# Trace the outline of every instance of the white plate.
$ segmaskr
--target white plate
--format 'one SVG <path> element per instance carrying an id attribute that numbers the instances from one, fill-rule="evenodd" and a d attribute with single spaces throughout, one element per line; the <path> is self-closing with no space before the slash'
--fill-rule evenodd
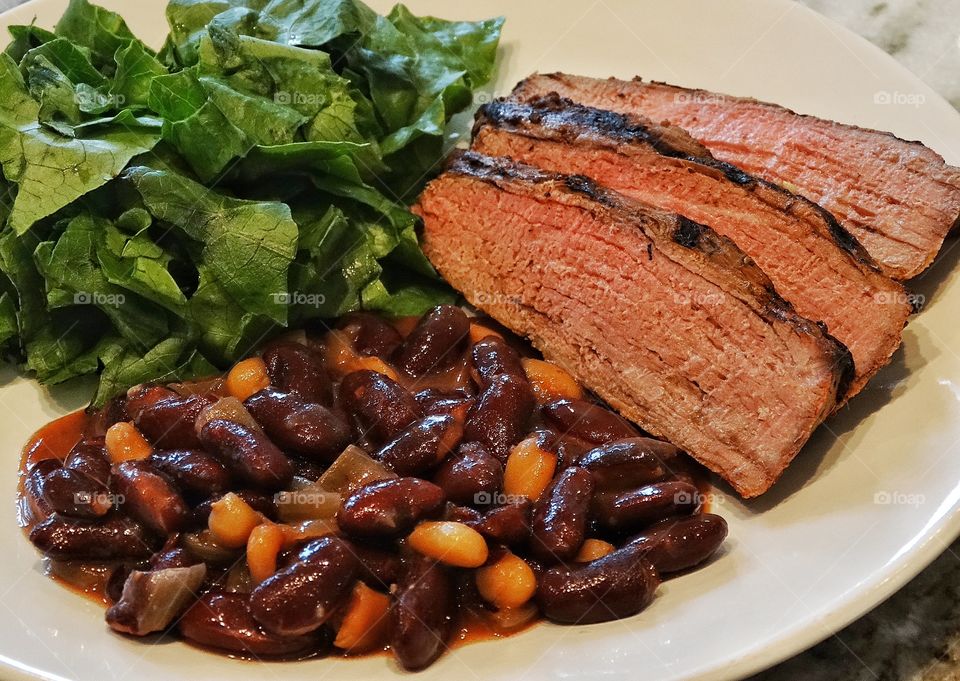
<path id="1" fill-rule="evenodd" d="M 955 449 L 960 433 L 960 326 L 955 323 L 960 290 L 948 253 L 918 285 L 929 307 L 911 323 L 894 361 L 847 410 L 824 426 L 773 491 L 752 505 L 721 495 L 717 508 L 731 523 L 731 538 L 723 555 L 705 569 L 664 584 L 654 605 L 640 615 L 620 622 L 584 627 L 539 626 L 511 639 L 462 647 L 417 677 L 424 680 L 459 678 L 495 681 L 513 679 L 729 679 L 749 674 L 811 646 L 880 602 L 928 564 L 960 532 L 960 457 Z M 920 81 L 867 42 L 788 0 L 689 0 L 524 2 L 497 0 L 451 3 L 441 0 L 409 0 L 413 11 L 457 18 L 508 16 L 497 93 L 506 93 L 517 80 L 535 70 L 653 78 L 779 102 L 799 110 L 924 140 L 955 164 L 960 163 L 960 115 Z M 46 421 L 82 404 L 81 392 L 50 394 L 19 378 L 0 390 L 0 438 L 8 460 L 0 470 L 0 489 L 9 510 L 0 520 L 0 543 L 8 553 L 0 566 L 0 658 L 8 678 L 130 679 L 165 681 L 170 678 L 261 680 L 265 678 L 362 679 L 395 676 L 396 667 L 384 657 L 267 665 L 232 661 L 175 643 L 144 644 L 109 634 L 98 607 L 52 583 L 40 573 L 38 555 L 21 535 L 13 519 L 17 453 L 28 436 Z M 165 32 L 162 0 L 111 0 L 103 3 L 122 12 L 138 34 L 158 45 Z M 67 0 L 36 0 L 3 16 L 1 23 L 55 23 Z"/>

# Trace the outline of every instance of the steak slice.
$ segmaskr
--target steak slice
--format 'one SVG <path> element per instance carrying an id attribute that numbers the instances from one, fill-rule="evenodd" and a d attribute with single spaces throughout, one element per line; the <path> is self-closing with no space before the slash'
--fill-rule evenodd
<path id="1" fill-rule="evenodd" d="M 610 79 L 604 80 L 561 74 L 534 75 L 518 85 L 513 96 L 524 100 L 553 92 L 582 104 L 624 113 L 637 113 L 658 121 L 668 121 L 687 130 L 719 159 L 731 163 L 763 179 L 790 188 L 829 210 L 863 245 L 887 275 L 902 281 L 916 276 L 930 265 L 960 215 L 960 169 L 947 165 L 941 156 L 921 143 L 902 140 L 889 133 L 865 129 L 796 113 L 774 104 L 664 84 Z"/>
<path id="2" fill-rule="evenodd" d="M 769 488 L 845 392 L 853 371 L 849 351 L 816 324 L 799 316 L 776 292 L 763 272 L 729 240 L 694 221 L 644 205 L 602 188 L 585 177 L 550 173 L 504 159 L 467 152 L 453 159 L 447 171 L 427 187 L 416 210 L 424 220 L 424 250 L 442 275 L 472 303 L 529 340 L 550 360 L 559 363 L 642 428 L 676 444 L 723 477 L 743 496 L 753 498 Z"/>
<path id="3" fill-rule="evenodd" d="M 478 113 L 472 148 L 482 154 L 508 157 L 543 169 L 585 175 L 624 195 L 705 224 L 734 241 L 768 275 L 779 293 L 804 317 L 825 323 L 830 333 L 850 349 L 857 371 L 846 397 L 852 397 L 887 362 L 900 344 L 903 327 L 912 309 L 903 286 L 880 273 L 858 243 L 822 208 L 785 190 L 751 176 L 730 165 L 699 154 L 689 155 L 698 145 L 680 129 L 652 124 L 649 119 L 576 105 L 553 94 L 527 103 L 500 101 L 486 105 Z"/>

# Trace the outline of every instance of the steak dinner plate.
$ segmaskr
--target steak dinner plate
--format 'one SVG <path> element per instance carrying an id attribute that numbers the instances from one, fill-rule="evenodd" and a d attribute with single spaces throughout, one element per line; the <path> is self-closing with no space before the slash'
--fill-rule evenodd
<path id="1" fill-rule="evenodd" d="M 496 681 L 553 679 L 675 681 L 739 678 L 778 662 L 829 636 L 891 595 L 928 564 L 960 533 L 960 273 L 954 271 L 959 250 L 951 238 L 936 264 L 910 287 L 926 307 L 908 324 L 902 348 L 859 397 L 824 424 L 770 493 L 744 504 L 725 486 L 717 486 L 711 504 L 730 524 L 730 539 L 707 567 L 665 582 L 653 605 L 634 618 L 577 628 L 543 623 L 513 637 L 459 646 L 416 678 Z M 475 0 L 469 3 L 408 0 L 413 12 L 466 20 L 502 14 L 507 18 L 498 79 L 480 98 L 506 94 L 519 79 L 535 71 L 646 78 L 776 102 L 803 112 L 918 139 L 960 165 L 960 114 L 886 54 L 824 18 L 788 0 L 615 0 L 557 1 Z M 6 511 L 0 518 L 0 678 L 17 679 L 261 681 L 273 679 L 362 680 L 396 677 L 402 673 L 388 656 L 267 663 L 231 660 L 165 637 L 139 642 L 110 633 L 99 606 L 46 578 L 40 556 L 17 527 L 15 508 L 19 452 L 29 435 L 53 418 L 83 406 L 89 383 L 49 391 L 5 368 L 0 393 L 0 441 L 8 459 L 0 472 Z M 123 14 L 134 32 L 159 47 L 165 35 L 164 0 L 102 0 L 102 4 Z M 67 0 L 34 0 L 0 17 L 2 25 L 36 22 L 52 28 Z M 388 2 L 374 1 L 374 9 L 388 11 Z"/>

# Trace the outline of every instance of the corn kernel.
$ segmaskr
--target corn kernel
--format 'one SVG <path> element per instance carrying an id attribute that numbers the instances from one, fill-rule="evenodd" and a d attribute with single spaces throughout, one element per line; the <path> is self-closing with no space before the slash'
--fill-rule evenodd
<path id="1" fill-rule="evenodd" d="M 241 361 L 234 365 L 227 375 L 226 384 L 227 390 L 230 395 L 241 401 L 245 400 L 256 393 L 270 385 L 270 379 L 264 361 L 258 357 L 252 357 Z"/>
<path id="2" fill-rule="evenodd" d="M 603 557 L 611 553 L 615 550 L 615 546 L 605 541 L 597 539 L 590 538 L 585 540 L 575 557 L 573 562 L 586 563 Z"/>
<path id="3" fill-rule="evenodd" d="M 583 389 L 573 376 L 557 365 L 542 360 L 523 358 L 522 363 L 538 403 L 543 404 L 562 399 L 584 399 Z"/>
<path id="4" fill-rule="evenodd" d="M 212 504 L 208 523 L 208 527 L 218 544 L 231 548 L 240 548 L 246 545 L 252 532 L 263 520 L 262 515 L 256 511 L 240 497 L 234 493 L 229 492 Z"/>
<path id="5" fill-rule="evenodd" d="M 480 596 L 499 609 L 514 608 L 520 607 L 532 598 L 537 588 L 536 577 L 531 567 L 522 559 L 510 552 L 506 552 L 500 559 L 493 563 L 479 568 L 474 576 Z"/>
<path id="6" fill-rule="evenodd" d="M 503 491 L 508 496 L 524 496 L 535 502 L 552 481 L 557 465 L 557 456 L 541 447 L 535 434 L 517 444 L 511 451 L 504 468 Z"/>
<path id="7" fill-rule="evenodd" d="M 281 526 L 271 523 L 261 523 L 252 530 L 247 541 L 246 555 L 248 568 L 253 582 L 259 584 L 277 571 L 277 556 L 285 541 L 285 533 Z"/>
<path id="8" fill-rule="evenodd" d="M 131 422 L 120 422 L 111 426 L 105 434 L 105 444 L 108 455 L 112 463 L 121 463 L 125 461 L 146 459 L 152 452 L 152 447 L 136 427 Z"/>
<path id="9" fill-rule="evenodd" d="M 477 531 L 462 523 L 450 521 L 421 522 L 407 538 L 411 547 L 420 553 L 454 567 L 475 568 L 484 564 L 488 556 L 488 549 L 485 539 Z"/>
<path id="10" fill-rule="evenodd" d="M 345 614 L 336 635 L 333 646 L 352 652 L 366 652 L 382 646 L 389 631 L 390 621 L 388 614 L 390 603 L 389 596 L 371 588 L 362 582 L 358 581 L 344 610 Z"/>

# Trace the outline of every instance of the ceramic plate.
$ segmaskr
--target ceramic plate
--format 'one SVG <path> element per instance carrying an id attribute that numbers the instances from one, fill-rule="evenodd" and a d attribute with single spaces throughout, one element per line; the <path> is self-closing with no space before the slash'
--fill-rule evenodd
<path id="1" fill-rule="evenodd" d="M 960 348 L 960 279 L 954 271 L 955 242 L 949 242 L 938 263 L 913 287 L 927 307 L 909 326 L 895 359 L 847 409 L 824 425 L 773 491 L 754 503 L 744 504 L 720 489 L 714 507 L 730 521 L 731 537 L 722 555 L 703 570 L 666 582 L 651 608 L 625 621 L 582 627 L 541 625 L 505 641 L 489 641 L 459 648 L 416 678 L 423 679 L 544 680 L 562 678 L 617 680 L 729 679 L 747 675 L 811 646 L 880 602 L 928 564 L 960 532 L 960 358 L 953 348 Z M 518 79 L 534 71 L 643 77 L 779 102 L 797 110 L 921 140 L 960 165 L 960 114 L 880 50 L 799 5 L 785 0 L 618 0 L 531 2 L 496 0 L 450 3 L 443 0 L 408 0 L 414 12 L 469 19 L 501 14 L 508 18 L 496 93 L 506 93 Z M 145 644 L 110 634 L 99 607 L 44 578 L 39 557 L 22 535 L 13 518 L 18 452 L 29 435 L 47 421 L 83 404 L 83 386 L 51 394 L 9 372 L 0 393 L 0 440 L 8 462 L 0 470 L 0 489 L 8 510 L 0 519 L 0 624 L 0 675 L 13 679 L 263 680 L 276 677 L 318 680 L 388 678 L 400 673 L 387 657 L 264 664 L 229 660 L 168 640 Z M 136 33 L 158 46 L 165 36 L 164 0 L 104 0 L 105 5 L 122 13 Z M 0 23 L 55 23 L 67 0 L 35 0 L 0 17 Z M 388 2 L 371 3 L 384 12 Z"/>

